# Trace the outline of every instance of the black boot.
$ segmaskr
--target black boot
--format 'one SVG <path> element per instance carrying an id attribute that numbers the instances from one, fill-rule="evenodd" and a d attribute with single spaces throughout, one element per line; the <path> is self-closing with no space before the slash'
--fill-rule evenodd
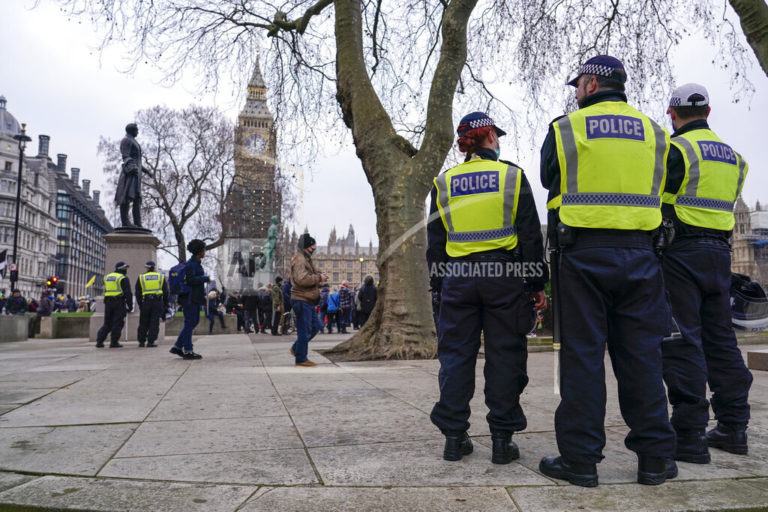
<path id="1" fill-rule="evenodd" d="M 710 463 L 711 459 L 708 449 L 704 430 L 677 430 L 677 447 L 673 460 L 699 464 L 706 464 Z"/>
<path id="2" fill-rule="evenodd" d="M 460 433 L 455 433 L 445 434 L 446 439 L 445 444 L 443 458 L 448 461 L 457 461 L 461 460 L 463 455 L 470 455 L 473 451 L 473 446 L 471 440 L 465 431 Z"/>
<path id="3" fill-rule="evenodd" d="M 109 348 L 121 348 L 124 346 L 118 342 L 111 342 L 109 346 Z"/>
<path id="4" fill-rule="evenodd" d="M 120 216 L 122 227 L 132 228 L 136 227 L 129 219 L 129 212 L 130 204 L 126 203 L 120 205 Z"/>
<path id="5" fill-rule="evenodd" d="M 706 440 L 709 447 L 716 448 L 735 454 L 747 455 L 748 451 L 746 425 L 728 425 L 718 422 L 717 426 L 706 433 Z"/>
<path id="6" fill-rule="evenodd" d="M 519 448 L 511 439 L 513 433 L 504 431 L 492 431 L 492 454 L 491 461 L 495 464 L 508 464 L 519 458 Z"/>
<path id="7" fill-rule="evenodd" d="M 598 484 L 598 476 L 596 468 L 596 464 L 578 464 L 568 462 L 560 456 L 556 457 L 550 456 L 546 456 L 540 461 L 539 470 L 545 475 L 553 478 L 565 480 L 574 485 L 585 487 L 596 487 Z"/>
<path id="8" fill-rule="evenodd" d="M 677 467 L 675 462 L 672 458 L 666 457 L 659 457 L 638 455 L 638 466 L 637 479 L 638 483 L 646 485 L 659 485 L 663 483 L 668 479 L 672 479 L 676 477 L 678 473 Z"/>

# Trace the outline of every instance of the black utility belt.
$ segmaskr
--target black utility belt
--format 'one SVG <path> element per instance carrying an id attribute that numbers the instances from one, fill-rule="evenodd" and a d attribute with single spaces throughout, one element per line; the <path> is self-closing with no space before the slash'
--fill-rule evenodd
<path id="1" fill-rule="evenodd" d="M 122 295 L 118 295 L 120 296 L 109 296 L 104 298 L 105 302 L 108 301 L 115 301 L 119 300 L 121 301 L 125 301 L 125 297 Z"/>
<path id="2" fill-rule="evenodd" d="M 471 254 L 466 256 L 453 258 L 453 257 L 449 258 L 449 262 L 483 262 L 487 261 L 492 262 L 518 262 L 522 260 L 517 253 L 508 251 L 506 252 L 499 252 L 483 253 Z"/>
<path id="3" fill-rule="evenodd" d="M 162 299 L 162 294 L 150 294 L 148 295 L 144 295 L 142 296 L 143 300 L 155 300 Z"/>
<path id="4" fill-rule="evenodd" d="M 640 248 L 652 248 L 654 231 L 580 228 L 570 227 L 561 222 L 557 225 L 557 239 L 559 248 L 564 248 L 576 246 L 585 247 L 607 247 Z"/>

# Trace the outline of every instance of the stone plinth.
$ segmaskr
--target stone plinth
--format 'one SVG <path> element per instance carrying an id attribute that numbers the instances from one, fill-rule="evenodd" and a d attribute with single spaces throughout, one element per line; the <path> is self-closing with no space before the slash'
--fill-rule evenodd
<path id="1" fill-rule="evenodd" d="M 107 247 L 105 273 L 113 272 L 116 262 L 123 261 L 129 265 L 127 276 L 130 280 L 131 292 L 135 293 L 135 284 L 139 274 L 144 273 L 146 261 L 157 261 L 157 248 L 161 241 L 152 234 L 119 232 L 114 232 L 104 236 Z M 127 315 L 121 341 L 135 341 L 137 337 L 137 331 L 139 320 L 139 310 L 134 297 L 134 312 Z M 104 308 L 103 297 L 97 297 L 97 304 L 96 311 L 90 320 L 89 333 L 89 339 L 95 342 L 97 333 L 104 323 Z M 165 335 L 165 326 L 161 321 L 158 339 L 162 340 Z"/>
<path id="2" fill-rule="evenodd" d="M 0 315 L 0 342 L 9 341 L 25 341 L 28 339 L 29 329 L 29 319 L 24 315 Z"/>
<path id="3" fill-rule="evenodd" d="M 747 356 L 747 364 L 749 369 L 754 370 L 768 371 L 768 350 L 757 350 L 753 351 L 748 351 Z"/>

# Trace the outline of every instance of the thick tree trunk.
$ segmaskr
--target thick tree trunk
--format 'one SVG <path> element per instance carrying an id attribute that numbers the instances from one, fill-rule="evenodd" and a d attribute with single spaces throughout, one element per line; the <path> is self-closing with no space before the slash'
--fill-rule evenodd
<path id="1" fill-rule="evenodd" d="M 418 151 L 405 139 L 397 134 L 370 81 L 363 55 L 361 9 L 359 0 L 335 0 L 338 87 L 337 96 L 345 122 L 352 132 L 356 149 L 374 193 L 380 250 L 378 263 L 381 279 L 376 307 L 364 328 L 349 340 L 333 349 L 338 353 L 344 353 L 356 359 L 432 358 L 437 350 L 428 287 L 428 276 L 425 258 L 426 238 L 423 228 L 410 236 L 402 237 L 409 229 L 423 222 L 425 200 L 433 178 L 441 168 L 453 138 L 452 103 L 457 83 L 466 59 L 466 26 L 477 0 L 453 0 L 447 4 L 443 19 L 443 42 L 430 93 L 425 134 L 421 147 Z"/>
<path id="2" fill-rule="evenodd" d="M 399 240 L 405 232 L 423 222 L 424 188 L 397 177 L 409 175 L 406 169 L 396 169 L 389 173 L 391 179 L 376 188 L 375 199 L 377 214 L 377 231 L 379 239 L 379 270 L 381 278 L 376 306 L 365 327 L 349 340 L 334 348 L 335 353 L 344 353 L 354 359 L 398 359 L 431 358 L 436 355 L 436 340 L 430 298 L 427 292 L 429 284 L 425 258 L 426 244 L 425 230 L 421 229 L 404 240 Z"/>
<path id="3" fill-rule="evenodd" d="M 762 69 L 767 76 L 768 74 L 768 5 L 765 0 L 728 0 L 739 17 L 742 28 L 748 42 L 752 48 Z"/>

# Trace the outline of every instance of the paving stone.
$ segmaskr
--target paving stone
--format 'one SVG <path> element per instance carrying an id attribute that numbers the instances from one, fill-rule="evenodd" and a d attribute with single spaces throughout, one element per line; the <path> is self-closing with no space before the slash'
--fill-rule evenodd
<path id="1" fill-rule="evenodd" d="M 17 408 L 21 406 L 21 404 L 0 404 L 0 415 L 4 414 Z"/>
<path id="2" fill-rule="evenodd" d="M 214 419 L 179 421 L 144 422 L 115 457 L 127 457 L 222 452 L 295 448 L 303 448 L 302 443 L 290 419 L 286 416 L 274 417 L 252 418 L 246 420 L 238 419 Z"/>
<path id="3" fill-rule="evenodd" d="M 663 485 L 651 488 L 637 484 L 603 485 L 590 489 L 573 486 L 514 488 L 509 489 L 510 494 L 521 512 L 571 512 L 577 510 L 599 511 L 646 512 L 659 511 L 670 512 L 700 510 L 715 511 L 722 510 L 761 509 L 768 506 L 768 494 L 741 481 L 707 481 L 681 482 L 669 481 Z"/>
<path id="4" fill-rule="evenodd" d="M 289 450 L 272 450 L 147 457 L 117 458 L 111 460 L 97 476 L 143 479 L 219 483 L 271 485 L 297 485 L 318 483 L 314 472 L 303 448 Z"/>
<path id="5" fill-rule="evenodd" d="M 768 478 L 754 478 L 750 479 L 744 479 L 740 481 L 749 485 L 768 492 Z"/>
<path id="6" fill-rule="evenodd" d="M 35 479 L 35 476 L 25 475 L 14 473 L 0 472 L 0 492 L 4 491 L 23 484 Z"/>
<path id="7" fill-rule="evenodd" d="M 263 417 L 270 416 L 286 416 L 288 412 L 278 396 L 257 396 L 252 393 L 242 394 L 237 394 L 217 392 L 213 393 L 200 394 L 170 393 L 157 405 L 148 418 L 149 421 L 202 419 Z"/>
<path id="8" fill-rule="evenodd" d="M 15 404 L 26 404 L 46 395 L 56 390 L 56 388 L 42 389 L 21 389 L 15 385 L 11 388 L 3 386 L 4 389 L 0 389 L 0 403 Z"/>
<path id="9" fill-rule="evenodd" d="M 428 488 L 328 488 L 281 487 L 267 490 L 251 499 L 241 510 L 245 512 L 288 510 L 295 512 L 314 512 L 319 511 L 352 512 L 364 511 L 369 512 L 429 512 L 433 511 L 450 512 L 454 511 L 505 512 L 517 510 L 506 491 L 500 487 L 478 488 L 460 488 L 450 487 Z"/>
<path id="10" fill-rule="evenodd" d="M 136 424 L 122 424 L 120 425 L 99 425 L 46 428 L 33 427 L 19 428 L 0 428 L 0 470 L 69 474 L 90 476 L 94 475 L 134 431 Z"/>
<path id="11" fill-rule="evenodd" d="M 387 443 L 357 446 L 341 446 L 309 449 L 310 454 L 325 484 L 336 486 L 354 485 L 377 486 L 462 486 L 541 485 L 552 484 L 549 480 L 514 462 L 507 465 L 495 465 L 490 462 L 490 449 L 476 443 L 474 453 L 457 462 L 450 462 L 442 460 L 443 440 L 430 440 L 421 442 Z"/>
<path id="12" fill-rule="evenodd" d="M 136 512 L 156 512 L 233 511 L 253 494 L 257 487 L 250 486 L 185 484 L 162 482 L 151 482 L 46 476 L 0 494 L 0 506 L 5 505 L 36 507 L 59 510 L 92 510 Z"/>
<path id="13" fill-rule="evenodd" d="M 88 371 L 76 372 L 54 371 L 52 372 L 19 372 L 2 376 L 0 378 L 0 384 L 4 388 L 11 385 L 22 386 L 27 389 L 50 388 L 58 388 L 69 385 L 88 377 L 96 374 L 98 372 Z"/>
<path id="14" fill-rule="evenodd" d="M 107 401 L 86 397 L 59 397 L 54 394 L 0 416 L 0 427 L 68 425 L 118 423 L 140 422 L 144 420 L 157 403 L 159 399 L 111 398 Z"/>
<path id="15" fill-rule="evenodd" d="M 293 413 L 292 417 L 304 441 L 308 447 L 349 445 L 381 442 L 406 441 L 424 439 L 443 439 L 442 435 L 431 423 L 427 415 L 421 411 L 402 405 L 401 410 L 357 411 L 354 404 L 349 404 L 347 412 L 343 414 L 343 419 L 337 414 L 310 414 L 306 415 Z"/>

